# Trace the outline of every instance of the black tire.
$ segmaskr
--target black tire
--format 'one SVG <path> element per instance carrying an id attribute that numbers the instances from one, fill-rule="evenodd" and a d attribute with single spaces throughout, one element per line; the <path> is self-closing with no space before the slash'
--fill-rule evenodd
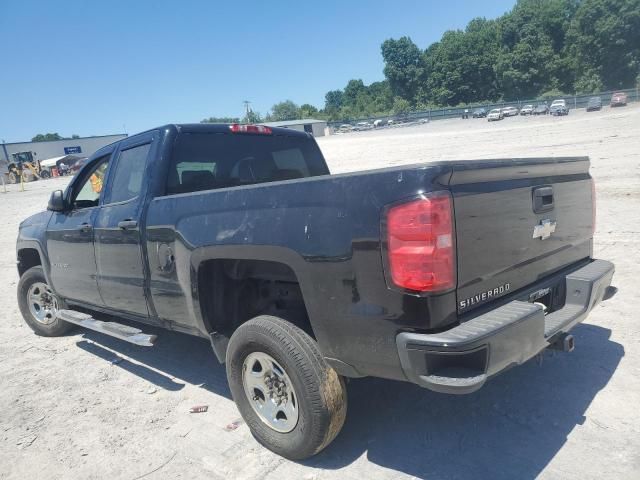
<path id="1" fill-rule="evenodd" d="M 37 335 L 49 337 L 55 337 L 63 335 L 73 328 L 73 324 L 68 323 L 56 318 L 48 324 L 41 323 L 33 316 L 30 310 L 28 298 L 28 294 L 30 287 L 36 283 L 48 284 L 41 266 L 36 266 L 27 270 L 21 277 L 18 284 L 17 292 L 19 308 L 26 323 Z M 59 309 L 65 308 L 61 300 L 57 299 Z"/>
<path id="2" fill-rule="evenodd" d="M 49 171 L 43 170 L 42 170 L 40 174 L 40 176 L 42 179 L 46 179 L 50 178 L 51 175 Z"/>
<path id="3" fill-rule="evenodd" d="M 8 180 L 10 184 L 15 184 L 19 183 L 18 177 L 15 173 L 11 172 L 10 172 L 8 176 Z"/>
<path id="4" fill-rule="evenodd" d="M 231 337 L 226 354 L 226 367 L 228 380 L 233 398 L 242 416 L 256 439 L 268 449 L 288 459 L 299 460 L 315 455 L 328 445 L 338 434 L 344 423 L 347 407 L 346 387 L 343 380 L 324 360 L 315 341 L 301 329 L 290 323 L 277 317 L 262 315 L 242 324 Z M 298 417 L 297 424 L 287 433 L 278 432 L 261 419 L 252 406 L 243 386 L 243 366 L 246 358 L 254 352 L 267 353 L 281 365 L 290 379 L 297 398 Z"/>

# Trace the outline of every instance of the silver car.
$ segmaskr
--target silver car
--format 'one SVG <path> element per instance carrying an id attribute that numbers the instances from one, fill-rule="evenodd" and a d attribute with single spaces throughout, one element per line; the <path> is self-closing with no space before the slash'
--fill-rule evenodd
<path id="1" fill-rule="evenodd" d="M 517 116 L 519 112 L 517 108 L 513 106 L 507 106 L 509 107 L 504 107 L 502 110 L 504 117 L 513 116 Z"/>
<path id="2" fill-rule="evenodd" d="M 496 109 L 492 109 L 487 116 L 487 120 L 490 122 L 493 121 L 502 120 L 504 117 L 503 111 L 501 109 L 497 108 Z"/>

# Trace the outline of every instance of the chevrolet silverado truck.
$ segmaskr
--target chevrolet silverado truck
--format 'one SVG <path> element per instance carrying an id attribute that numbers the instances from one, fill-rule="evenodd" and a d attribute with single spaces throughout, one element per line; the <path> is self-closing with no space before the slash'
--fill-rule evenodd
<path id="1" fill-rule="evenodd" d="M 64 190 L 52 191 L 47 210 L 22 221 L 17 242 L 19 307 L 26 322 L 38 335 L 60 336 L 76 324 L 142 346 L 152 346 L 156 338 L 131 325 L 135 321 L 209 339 L 218 361 L 224 362 L 232 395 L 251 432 L 264 446 L 290 459 L 300 459 L 316 454 L 333 440 L 343 426 L 347 404 L 344 378 L 371 376 L 407 381 L 437 392 L 466 395 L 479 389 L 488 379 L 549 349 L 573 350 L 571 331 L 599 302 L 612 296 L 613 263 L 592 258 L 595 199 L 588 158 L 537 158 L 439 162 L 331 175 L 315 139 L 307 133 L 258 125 L 168 125 L 135 135 L 97 151 Z"/>

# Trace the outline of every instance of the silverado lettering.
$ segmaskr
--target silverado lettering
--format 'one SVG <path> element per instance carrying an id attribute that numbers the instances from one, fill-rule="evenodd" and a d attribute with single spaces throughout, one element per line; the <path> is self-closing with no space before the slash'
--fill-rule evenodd
<path id="1" fill-rule="evenodd" d="M 505 284 L 490 290 L 477 294 L 470 298 L 463 300 L 459 302 L 459 306 L 460 310 L 476 305 L 489 299 L 497 297 L 504 294 L 510 290 L 510 283 Z"/>

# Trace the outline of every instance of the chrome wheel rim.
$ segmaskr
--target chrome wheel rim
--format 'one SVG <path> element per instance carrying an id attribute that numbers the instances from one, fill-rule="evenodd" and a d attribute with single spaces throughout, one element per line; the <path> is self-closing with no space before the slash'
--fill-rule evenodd
<path id="1" fill-rule="evenodd" d="M 294 429 L 297 424 L 299 416 L 298 403 L 298 398 L 291 381 L 283 367 L 271 356 L 262 352 L 253 352 L 246 357 L 243 364 L 243 385 L 245 393 L 249 402 L 261 421 L 277 432 L 286 433 Z"/>
<path id="2" fill-rule="evenodd" d="M 56 314 L 58 310 L 58 301 L 55 295 L 51 289 L 46 283 L 40 282 L 36 282 L 29 287 L 27 294 L 27 301 L 29 306 L 29 310 L 34 320 L 44 325 L 48 325 L 54 322 L 56 318 Z"/>

